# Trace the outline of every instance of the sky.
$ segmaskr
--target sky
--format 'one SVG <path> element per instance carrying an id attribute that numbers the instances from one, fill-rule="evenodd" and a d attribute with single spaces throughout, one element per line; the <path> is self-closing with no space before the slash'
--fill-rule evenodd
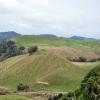
<path id="1" fill-rule="evenodd" d="M 69 37 L 74 35 L 81 36 L 96 38 L 99 38 L 100 40 L 100 0 L 0 0 L 0 31 L 15 31 L 19 33 L 26 34 L 56 34 L 54 35 Z"/>

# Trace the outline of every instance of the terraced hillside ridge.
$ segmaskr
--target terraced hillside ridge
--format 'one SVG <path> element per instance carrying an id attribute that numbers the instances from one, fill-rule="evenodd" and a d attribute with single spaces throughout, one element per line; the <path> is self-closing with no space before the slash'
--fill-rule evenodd
<path id="1" fill-rule="evenodd" d="M 2 86 L 10 89 L 15 90 L 19 83 L 22 83 L 26 85 L 30 86 L 33 91 L 68 91 L 75 90 L 79 85 L 81 81 L 85 75 L 91 68 L 95 67 L 99 62 L 96 62 L 91 64 L 85 63 L 87 64 L 83 66 L 80 62 L 80 65 L 76 64 L 78 63 L 73 63 L 69 61 L 65 58 L 65 54 L 61 54 L 60 49 L 58 48 L 56 48 L 56 51 L 54 50 L 55 48 L 50 49 L 46 48 L 46 49 L 41 48 L 38 52 L 33 55 L 29 56 L 28 54 L 14 57 L 8 59 L 4 61 L 0 62 L 0 86 Z M 62 50 L 64 50 L 63 48 Z"/>

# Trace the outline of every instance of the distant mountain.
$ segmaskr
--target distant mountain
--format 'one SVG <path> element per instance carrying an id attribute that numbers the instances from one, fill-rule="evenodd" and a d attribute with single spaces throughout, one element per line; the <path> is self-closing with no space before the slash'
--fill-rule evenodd
<path id="1" fill-rule="evenodd" d="M 98 41 L 98 39 L 92 38 L 83 37 L 79 36 L 74 36 L 70 37 L 70 39 L 79 40 L 94 40 Z"/>
<path id="2" fill-rule="evenodd" d="M 57 36 L 52 34 L 40 34 L 39 36 L 50 38 L 57 38 Z"/>
<path id="3" fill-rule="evenodd" d="M 13 31 L 10 31 L 6 32 L 0 32 L 0 41 L 7 39 L 5 40 L 7 40 L 17 36 L 20 36 L 20 34 Z"/>

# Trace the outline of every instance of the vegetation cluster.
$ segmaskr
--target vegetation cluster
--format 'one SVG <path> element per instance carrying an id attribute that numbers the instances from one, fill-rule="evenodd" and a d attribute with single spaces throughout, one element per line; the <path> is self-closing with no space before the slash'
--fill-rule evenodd
<path id="1" fill-rule="evenodd" d="M 68 61 L 79 62 L 93 62 L 100 61 L 100 58 L 94 58 L 89 60 L 85 57 L 81 56 L 77 58 L 71 58 L 71 57 L 66 59 L 70 60 Z"/>
<path id="2" fill-rule="evenodd" d="M 30 55 L 37 51 L 38 49 L 38 47 L 36 46 L 29 47 L 28 50 L 25 51 L 25 47 L 23 46 L 17 46 L 17 45 L 14 41 L 10 40 L 8 41 L 1 41 L 0 44 L 0 61 L 4 60 L 8 58 L 20 55 L 27 53 L 31 54 Z"/>
<path id="3" fill-rule="evenodd" d="M 81 85 L 80 89 L 76 90 L 75 92 L 69 93 L 68 94 L 63 96 L 60 100 L 100 100 L 100 66 L 97 66 L 97 67 L 91 70 L 81 83 Z"/>

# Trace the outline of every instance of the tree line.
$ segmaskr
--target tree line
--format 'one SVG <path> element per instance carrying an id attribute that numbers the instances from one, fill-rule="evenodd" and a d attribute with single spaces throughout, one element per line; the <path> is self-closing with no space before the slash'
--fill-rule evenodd
<path id="1" fill-rule="evenodd" d="M 26 54 L 24 53 L 29 53 L 29 55 L 31 55 L 37 51 L 38 49 L 38 47 L 36 46 L 29 47 L 26 51 L 26 48 L 23 46 L 18 46 L 14 41 L 10 40 L 8 41 L 1 41 L 0 44 L 0 61 L 4 60 L 8 58 L 16 56 Z"/>

